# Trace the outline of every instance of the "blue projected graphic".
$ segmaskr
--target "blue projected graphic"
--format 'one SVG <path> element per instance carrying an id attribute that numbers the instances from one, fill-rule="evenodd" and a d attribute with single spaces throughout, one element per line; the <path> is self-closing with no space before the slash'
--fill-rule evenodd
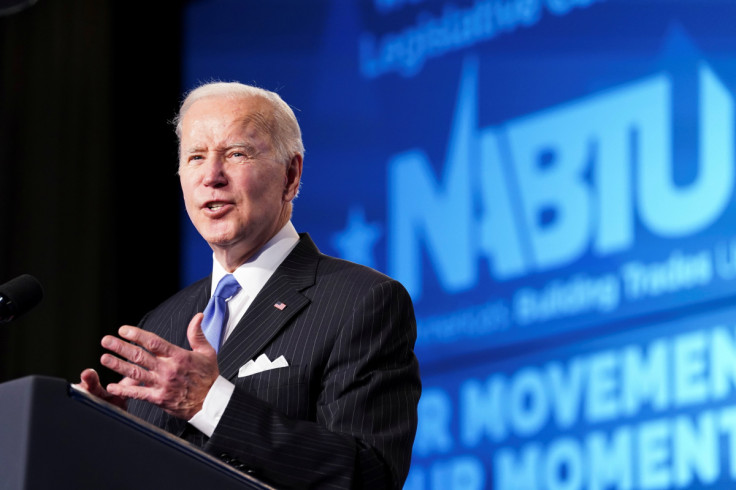
<path id="1" fill-rule="evenodd" d="M 626 332 L 599 339 L 552 348 L 500 362 L 491 361 L 429 377 L 420 406 L 421 424 L 415 442 L 415 464 L 406 488 L 481 488 L 494 482 L 493 488 L 506 490 L 548 488 L 708 488 L 717 482 L 730 489 L 736 476 L 736 333 L 732 319 L 736 311 L 732 308 L 720 313 L 653 325 L 642 331 Z"/>
<path id="2" fill-rule="evenodd" d="M 184 80 L 187 88 L 212 79 L 239 80 L 279 92 L 296 111 L 306 148 L 302 193 L 295 203 L 293 222 L 298 230 L 309 232 L 323 252 L 372 266 L 402 281 L 414 299 L 418 323 L 417 351 L 425 385 L 408 489 L 580 490 L 585 489 L 727 489 L 736 485 L 736 113 L 736 3 L 713 0 L 274 0 L 270 2 L 218 0 L 191 3 L 185 14 Z M 184 282 L 189 283 L 209 273 L 212 253 L 189 224 L 184 235 Z"/>

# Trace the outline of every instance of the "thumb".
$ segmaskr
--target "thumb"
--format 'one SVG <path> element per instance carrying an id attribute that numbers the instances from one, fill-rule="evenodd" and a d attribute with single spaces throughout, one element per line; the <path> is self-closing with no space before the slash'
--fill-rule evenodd
<path id="1" fill-rule="evenodd" d="M 202 330 L 201 324 L 203 319 L 203 313 L 197 313 L 190 322 L 187 331 L 187 337 L 190 345 L 193 351 L 214 350 L 205 336 Z"/>
<path id="2" fill-rule="evenodd" d="M 97 372 L 93 368 L 89 368 L 82 371 L 80 375 L 80 384 L 84 383 L 91 386 L 95 384 L 99 384 L 99 377 Z"/>
<path id="3" fill-rule="evenodd" d="M 98 374 L 94 369 L 88 368 L 83 371 L 80 375 L 80 382 L 76 386 L 80 387 L 85 390 L 91 393 L 96 394 L 96 392 L 101 385 Z"/>

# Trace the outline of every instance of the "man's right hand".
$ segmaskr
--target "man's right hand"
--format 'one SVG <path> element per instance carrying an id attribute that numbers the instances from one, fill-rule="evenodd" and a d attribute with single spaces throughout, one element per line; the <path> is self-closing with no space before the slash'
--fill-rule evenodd
<path id="1" fill-rule="evenodd" d="M 91 394 L 100 398 L 124 410 L 127 409 L 127 398 L 111 394 L 101 384 L 98 373 L 93 369 L 85 369 L 80 376 L 81 380 L 78 386 L 86 390 Z M 138 383 L 134 380 L 126 377 L 121 380 L 118 384 L 125 385 L 134 385 Z"/>

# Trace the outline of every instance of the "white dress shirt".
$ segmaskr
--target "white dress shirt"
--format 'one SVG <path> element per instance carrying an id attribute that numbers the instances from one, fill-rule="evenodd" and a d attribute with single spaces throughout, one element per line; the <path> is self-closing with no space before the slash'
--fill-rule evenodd
<path id="1" fill-rule="evenodd" d="M 228 321 L 223 333 L 221 342 L 225 342 L 243 316 L 257 295 L 278 267 L 294 248 L 299 240 L 299 236 L 290 220 L 261 250 L 234 271 L 233 274 L 240 285 L 242 289 L 227 301 L 228 309 Z M 211 437 L 228 403 L 235 386 L 228 380 L 219 375 L 205 398 L 202 409 L 190 419 L 189 423 L 206 435 Z M 213 262 L 211 291 L 215 290 L 218 283 L 228 273 L 215 258 L 213 253 Z"/>

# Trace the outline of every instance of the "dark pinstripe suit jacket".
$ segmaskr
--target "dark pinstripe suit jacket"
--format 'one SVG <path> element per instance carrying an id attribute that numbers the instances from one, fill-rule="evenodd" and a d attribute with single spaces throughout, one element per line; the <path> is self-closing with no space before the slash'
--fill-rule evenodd
<path id="1" fill-rule="evenodd" d="M 218 354 L 219 373 L 237 386 L 222 418 L 210 440 L 188 424 L 147 403 L 131 400 L 129 412 L 203 447 L 207 451 L 232 462 L 279 488 L 401 488 L 408 472 L 417 419 L 416 408 L 421 391 L 418 364 L 413 352 L 416 328 L 412 304 L 407 292 L 399 283 L 371 269 L 321 254 L 306 233 L 262 289 Z M 144 317 L 140 325 L 173 343 L 187 348 L 186 327 L 194 314 L 203 311 L 210 295 L 210 278 L 205 278 L 181 291 Z M 237 375 L 240 367 L 265 352 L 272 361 L 283 354 L 290 366 L 241 378 Z M 273 306 L 279 301 L 287 306 L 281 310 Z"/>

